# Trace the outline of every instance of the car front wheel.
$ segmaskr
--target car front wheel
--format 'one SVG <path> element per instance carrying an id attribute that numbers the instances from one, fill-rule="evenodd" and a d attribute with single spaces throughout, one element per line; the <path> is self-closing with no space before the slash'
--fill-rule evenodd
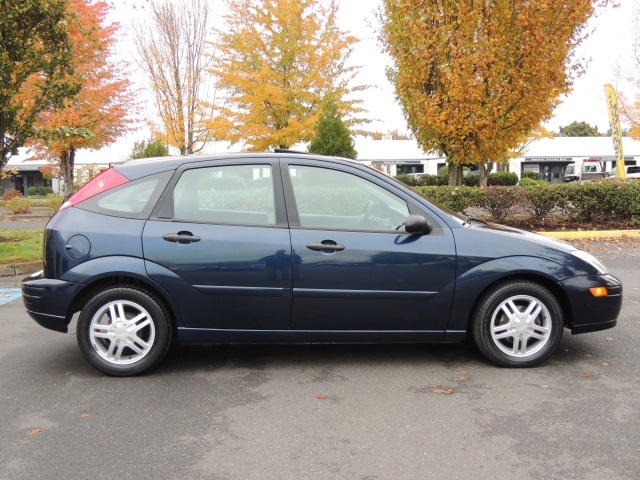
<path id="1" fill-rule="evenodd" d="M 554 351 L 561 340 L 564 326 L 562 310 L 555 296 L 548 290 L 539 284 L 529 281 L 520 280 L 502 283 L 487 291 L 480 301 L 473 316 L 472 331 L 475 343 L 483 354 L 497 365 L 507 367 L 532 367 L 544 362 Z"/>
<path id="2" fill-rule="evenodd" d="M 87 360 L 97 369 L 108 374 L 118 376 L 127 376 L 139 374 L 149 369 L 158 363 L 166 353 L 171 339 L 171 327 L 167 312 L 155 298 L 143 290 L 132 287 L 113 287 L 101 291 L 92 297 L 81 312 L 77 323 L 77 338 L 80 349 Z"/>

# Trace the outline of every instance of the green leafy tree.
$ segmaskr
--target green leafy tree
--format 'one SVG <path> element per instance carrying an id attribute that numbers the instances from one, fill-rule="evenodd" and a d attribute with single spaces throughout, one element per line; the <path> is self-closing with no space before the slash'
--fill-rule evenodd
<path id="1" fill-rule="evenodd" d="M 583 121 L 579 122 L 575 121 L 570 124 L 564 127 L 560 127 L 559 136 L 564 137 L 596 137 L 601 135 L 597 128 L 591 126 L 587 123 Z"/>
<path id="2" fill-rule="evenodd" d="M 324 105 L 322 115 L 316 126 L 315 135 L 309 147 L 309 152 L 323 155 L 334 156 L 340 156 L 355 159 L 358 154 L 354 147 L 354 141 L 339 112 L 338 107 L 335 101 L 328 99 Z"/>
<path id="3" fill-rule="evenodd" d="M 154 157 L 167 156 L 168 152 L 167 148 L 164 143 L 158 140 L 150 139 L 148 142 L 143 140 L 134 143 L 134 145 L 130 159 L 134 159 L 149 158 Z"/>
<path id="4" fill-rule="evenodd" d="M 68 31 L 68 21 L 67 0 L 21 0 L 17 1 L 3 1 L 0 8 L 0 172 L 9 159 L 26 140 L 35 136 L 34 124 L 40 113 L 60 104 L 67 98 L 77 93 L 79 87 L 68 74 L 71 72 L 72 49 Z"/>

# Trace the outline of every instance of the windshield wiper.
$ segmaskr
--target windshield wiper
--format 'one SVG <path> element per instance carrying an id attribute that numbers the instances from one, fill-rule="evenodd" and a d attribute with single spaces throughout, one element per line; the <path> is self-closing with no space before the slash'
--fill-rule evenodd
<path id="1" fill-rule="evenodd" d="M 486 221 L 476 218 L 470 216 L 462 212 L 458 212 L 458 214 L 459 214 L 465 218 L 465 224 L 468 223 L 479 223 L 485 225 L 489 224 Z"/>

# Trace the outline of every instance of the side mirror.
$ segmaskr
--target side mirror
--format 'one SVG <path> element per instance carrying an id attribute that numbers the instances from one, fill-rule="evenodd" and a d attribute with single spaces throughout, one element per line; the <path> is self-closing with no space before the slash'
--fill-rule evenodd
<path id="1" fill-rule="evenodd" d="M 432 226 L 428 220 L 424 216 L 416 214 L 410 214 L 407 218 L 405 222 L 405 232 L 412 234 L 429 234 L 432 230 Z"/>

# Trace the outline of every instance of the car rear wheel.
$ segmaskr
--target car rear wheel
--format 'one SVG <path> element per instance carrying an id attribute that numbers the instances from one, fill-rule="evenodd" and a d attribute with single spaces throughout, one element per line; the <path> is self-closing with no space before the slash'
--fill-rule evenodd
<path id="1" fill-rule="evenodd" d="M 541 364 L 552 354 L 561 340 L 564 326 L 562 310 L 555 296 L 549 290 L 536 283 L 522 280 L 503 283 L 492 288 L 482 297 L 474 314 L 472 326 L 473 338 L 480 351 L 495 364 L 506 367 L 531 367 Z"/>
<path id="2" fill-rule="evenodd" d="M 171 340 L 171 328 L 168 314 L 155 298 L 143 290 L 132 287 L 113 287 L 101 291 L 92 297 L 81 312 L 77 323 L 77 337 L 79 346 L 86 359 L 98 370 L 114 376 L 128 376 L 143 373 L 158 363 L 166 353 Z"/>

